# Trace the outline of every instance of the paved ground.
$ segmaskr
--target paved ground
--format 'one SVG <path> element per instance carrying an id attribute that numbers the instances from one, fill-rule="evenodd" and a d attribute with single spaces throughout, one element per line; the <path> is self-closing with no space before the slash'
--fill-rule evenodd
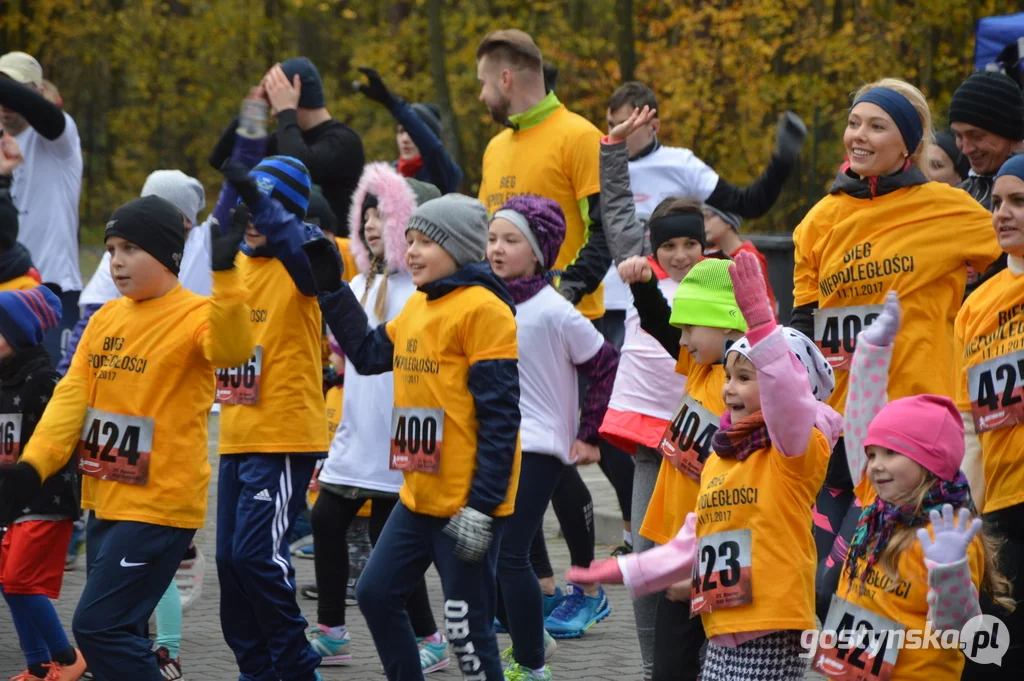
<path id="1" fill-rule="evenodd" d="M 632 681 L 641 677 L 631 609 L 623 587 L 608 589 L 613 613 L 608 619 L 594 627 L 580 640 L 562 642 L 551 664 L 553 673 L 558 680 Z M 214 557 L 216 470 L 214 465 L 207 525 L 196 537 L 208 559 L 206 578 L 200 603 L 183 617 L 182 660 L 187 681 L 227 681 L 237 678 L 237 667 L 221 633 L 218 614 L 219 592 Z M 321 669 L 325 681 L 383 680 L 381 666 L 357 608 L 352 608 L 349 614 L 355 660 L 348 666 Z M 0 677 L 5 679 L 25 669 L 8 610 L 0 605 Z M 84 583 L 84 556 L 77 571 L 67 573 L 58 611 L 69 632 L 71 617 Z M 618 512 L 614 494 L 597 467 L 593 466 L 585 472 L 595 498 L 595 506 L 611 519 Z M 551 513 L 545 524 L 551 559 L 557 574 L 563 574 L 569 563 L 565 543 L 557 538 L 557 526 Z M 312 561 L 295 559 L 298 583 L 314 582 Z M 427 579 L 436 613 L 443 601 L 438 577 L 431 571 Z M 462 678 L 454 662 L 451 667 L 428 677 L 435 681 Z M 315 601 L 300 600 L 306 618 L 315 621 Z M 211 422 L 211 441 L 216 442 L 215 417 Z M 502 649 L 509 644 L 507 636 L 499 636 Z M 611 547 L 599 547 L 597 555 L 606 555 Z"/>

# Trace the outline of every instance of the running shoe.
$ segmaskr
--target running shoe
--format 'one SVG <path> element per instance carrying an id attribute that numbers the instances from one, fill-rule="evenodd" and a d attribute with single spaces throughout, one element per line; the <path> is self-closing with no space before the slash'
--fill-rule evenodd
<path id="1" fill-rule="evenodd" d="M 301 587 L 300 592 L 303 597 L 307 599 L 314 600 L 318 600 L 318 588 L 317 584 L 306 584 Z"/>
<path id="2" fill-rule="evenodd" d="M 10 678 L 10 681 L 46 681 L 46 679 L 38 677 L 32 674 L 26 669 L 24 672 L 15 676 Z M 49 678 L 49 674 L 47 674 L 47 678 Z"/>
<path id="3" fill-rule="evenodd" d="M 549 667 L 545 666 L 542 673 L 538 674 L 532 670 L 522 666 L 517 663 L 512 662 L 504 672 L 504 677 L 506 681 L 551 681 L 552 675 Z"/>
<path id="4" fill-rule="evenodd" d="M 431 642 L 426 639 L 418 639 L 420 660 L 422 673 L 425 675 L 445 668 L 450 665 L 449 650 L 449 643 L 443 636 L 440 643 L 435 643 Z"/>
<path id="5" fill-rule="evenodd" d="M 608 600 L 602 587 L 600 587 L 597 596 L 591 597 L 586 595 L 580 586 L 570 583 L 567 587 L 567 594 L 565 599 L 545 621 L 545 629 L 556 639 L 581 637 L 587 629 L 609 616 L 611 612 Z"/>
<path id="6" fill-rule="evenodd" d="M 549 662 L 553 657 L 557 649 L 557 641 L 545 630 L 543 633 L 543 640 L 545 652 L 545 662 Z M 501 653 L 501 658 L 503 662 L 508 663 L 514 662 L 514 649 L 511 645 Z"/>
<path id="7" fill-rule="evenodd" d="M 44 681 L 78 681 L 83 678 L 87 667 L 86 663 L 80 651 L 75 649 L 76 660 L 70 665 L 63 665 L 55 661 L 43 666 L 50 668 Z"/>
<path id="8" fill-rule="evenodd" d="M 198 601 L 201 595 L 205 572 L 205 557 L 198 545 L 193 544 L 189 548 L 175 575 L 175 580 L 180 592 L 183 612 L 188 612 Z"/>
<path id="9" fill-rule="evenodd" d="M 611 552 L 610 557 L 615 558 L 633 553 L 633 547 L 631 543 L 624 541 Z"/>
<path id="10" fill-rule="evenodd" d="M 546 618 L 550 616 L 561 603 L 565 600 L 566 596 L 562 592 L 561 588 L 556 586 L 556 589 L 554 595 L 546 595 L 542 594 L 543 608 L 544 617 Z"/>
<path id="11" fill-rule="evenodd" d="M 296 557 L 304 559 L 314 559 L 314 544 L 310 543 L 307 545 L 303 546 L 297 550 L 293 553 Z"/>
<path id="12" fill-rule="evenodd" d="M 339 639 L 332 638 L 322 626 L 317 625 L 307 629 L 306 636 L 312 647 L 322 658 L 321 666 L 333 666 L 347 664 L 352 658 L 350 650 L 350 639 L 347 635 Z"/>
<path id="13" fill-rule="evenodd" d="M 167 681 L 181 681 L 183 677 L 179 658 L 171 658 L 168 649 L 164 647 L 161 647 L 156 650 L 161 677 Z"/>

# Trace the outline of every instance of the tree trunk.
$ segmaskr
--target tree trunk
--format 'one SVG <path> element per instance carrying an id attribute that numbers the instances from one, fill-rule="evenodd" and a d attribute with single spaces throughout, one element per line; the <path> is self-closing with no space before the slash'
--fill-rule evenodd
<path id="1" fill-rule="evenodd" d="M 618 27 L 617 34 L 617 44 L 621 75 L 622 82 L 634 80 L 636 64 L 633 23 L 633 5 L 632 0 L 615 0 L 615 7 L 616 22 Z"/>
<path id="2" fill-rule="evenodd" d="M 454 115 L 447 79 L 446 56 L 444 27 L 442 23 L 442 0 L 428 0 L 427 4 L 431 70 L 435 92 L 435 100 L 442 112 L 443 128 L 443 140 L 445 148 L 460 167 L 464 167 L 463 157 L 457 119 Z"/>

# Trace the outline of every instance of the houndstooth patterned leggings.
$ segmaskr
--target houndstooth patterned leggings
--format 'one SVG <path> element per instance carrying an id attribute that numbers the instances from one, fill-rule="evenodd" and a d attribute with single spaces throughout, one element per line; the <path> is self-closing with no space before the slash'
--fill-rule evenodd
<path id="1" fill-rule="evenodd" d="M 783 630 L 755 639 L 736 647 L 723 647 L 709 641 L 702 674 L 702 681 L 802 681 L 811 660 L 799 656 L 805 652 L 800 640 L 801 632 L 797 630 Z"/>

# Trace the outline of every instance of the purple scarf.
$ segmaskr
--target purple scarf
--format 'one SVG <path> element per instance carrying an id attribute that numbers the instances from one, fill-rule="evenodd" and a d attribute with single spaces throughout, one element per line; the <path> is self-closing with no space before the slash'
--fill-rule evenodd
<path id="1" fill-rule="evenodd" d="M 929 511 L 940 510 L 946 502 L 956 509 L 966 506 L 973 514 L 977 514 L 965 474 L 960 470 L 953 481 L 936 480 L 926 493 L 919 514 L 914 505 L 908 504 L 897 505 L 878 497 L 873 504 L 865 507 L 860 515 L 845 563 L 849 570 L 851 586 L 856 576 L 857 560 L 866 556 L 865 571 L 859 576 L 862 582 L 866 581 L 867 573 L 877 562 L 889 541 L 895 528 L 900 525 L 912 528 L 924 526 L 930 522 Z"/>
<path id="2" fill-rule="evenodd" d="M 550 273 L 546 273 L 509 280 L 505 280 L 505 284 L 514 303 L 518 305 L 530 299 L 550 284 Z"/>

